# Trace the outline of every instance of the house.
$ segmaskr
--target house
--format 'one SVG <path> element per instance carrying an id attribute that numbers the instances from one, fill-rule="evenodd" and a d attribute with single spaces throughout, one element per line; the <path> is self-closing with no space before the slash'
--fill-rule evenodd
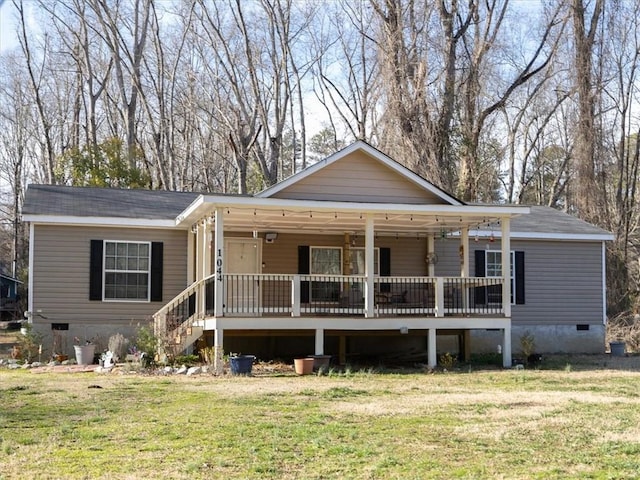
<path id="1" fill-rule="evenodd" d="M 539 352 L 603 352 L 606 319 L 605 242 L 613 239 L 609 233 L 552 208 L 503 205 L 469 205 L 448 194 L 364 142 L 357 142 L 255 196 L 32 185 L 27 190 L 22 216 L 30 223 L 29 312 L 33 325 L 44 333 L 67 332 L 69 336 L 106 338 L 117 331 L 131 336 L 136 325 L 153 320 L 156 332 L 172 340 L 176 350 L 189 349 L 196 342 L 214 347 L 219 359 L 223 352 L 255 353 L 263 357 L 330 353 L 344 362 L 356 356 L 379 356 L 393 351 L 425 354 L 430 365 L 435 365 L 439 354 L 452 350 L 468 357 L 471 352 L 502 351 L 503 365 L 509 367 L 524 332 L 533 334 Z"/>
<path id="2" fill-rule="evenodd" d="M 22 282 L 12 276 L 0 274 L 0 321 L 11 321 L 15 322 L 23 319 L 20 307 L 20 297 L 18 289 Z"/>

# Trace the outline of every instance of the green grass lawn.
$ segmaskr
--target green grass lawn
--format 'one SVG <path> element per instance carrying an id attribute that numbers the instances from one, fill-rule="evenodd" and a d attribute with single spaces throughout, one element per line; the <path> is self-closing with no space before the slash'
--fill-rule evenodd
<path id="1" fill-rule="evenodd" d="M 611 479 L 638 478 L 640 470 L 640 372 L 595 369 L 582 371 L 558 370 L 502 370 L 447 373 L 357 373 L 301 377 L 286 375 L 269 375 L 249 377 L 160 377 L 136 375 L 60 374 L 36 374 L 25 371 L 0 370 L 0 479 L 101 479 L 175 479 L 415 479 L 486 478 L 525 479 L 580 478 Z"/>

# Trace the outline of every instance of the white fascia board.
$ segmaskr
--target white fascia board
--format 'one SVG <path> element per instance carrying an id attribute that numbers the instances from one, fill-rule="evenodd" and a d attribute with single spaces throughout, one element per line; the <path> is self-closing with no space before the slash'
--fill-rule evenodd
<path id="1" fill-rule="evenodd" d="M 373 157 L 420 187 L 452 205 L 463 205 L 459 200 L 449 195 L 445 192 L 410 170 L 392 159 L 367 143 L 362 141 L 357 141 L 352 144 L 296 174 L 263 191 L 256 194 L 256 198 L 269 198 L 273 195 L 309 176 L 321 169 L 354 152 L 360 150 Z"/>
<path id="2" fill-rule="evenodd" d="M 123 227 L 160 228 L 176 228 L 176 222 L 172 220 L 144 219 L 134 218 L 110 217 L 91 217 L 69 216 L 43 215 L 23 215 L 23 221 L 35 224 L 48 224 L 71 225 L 98 226 Z"/>
<path id="3" fill-rule="evenodd" d="M 205 195 L 199 195 L 186 209 L 177 216 L 175 220 L 175 224 L 178 225 L 191 216 L 197 213 L 198 209 L 205 203 L 212 203 L 214 202 L 205 200 L 205 199 Z M 214 196 L 208 195 L 206 198 L 212 198 L 216 197 L 221 199 L 223 196 Z"/>
<path id="4" fill-rule="evenodd" d="M 379 213 L 400 214 L 428 214 L 448 216 L 482 215 L 495 217 L 528 214 L 530 211 L 529 207 L 519 206 L 486 206 L 464 205 L 416 204 L 344 202 L 269 198 L 243 197 L 233 197 L 214 195 L 202 195 L 176 218 L 176 225 L 185 222 L 195 222 L 201 217 L 209 213 L 211 209 L 219 207 L 228 209 L 239 208 L 253 208 L 259 210 L 279 210 L 306 211 L 311 210 L 319 212 Z"/>
<path id="5" fill-rule="evenodd" d="M 511 239 L 531 240 L 550 240 L 573 241 L 611 241 L 615 238 L 613 234 L 608 234 L 604 233 L 600 234 L 563 233 L 535 232 L 519 232 L 513 231 L 509 234 Z M 469 230 L 469 236 L 488 237 L 492 235 L 491 232 L 486 230 Z M 496 231 L 492 233 L 495 238 L 501 238 L 501 231 Z"/>

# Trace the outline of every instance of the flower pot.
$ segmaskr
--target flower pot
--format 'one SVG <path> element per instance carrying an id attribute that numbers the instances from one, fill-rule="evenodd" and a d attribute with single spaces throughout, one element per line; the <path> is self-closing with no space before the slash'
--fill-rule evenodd
<path id="1" fill-rule="evenodd" d="M 610 347 L 611 355 L 613 356 L 620 357 L 625 355 L 625 346 L 626 346 L 624 342 L 610 342 Z"/>
<path id="2" fill-rule="evenodd" d="M 250 374 L 252 370 L 252 366 L 256 356 L 250 355 L 238 355 L 240 356 L 230 357 L 229 359 L 231 371 L 232 375 L 246 375 Z"/>
<path id="3" fill-rule="evenodd" d="M 311 358 L 314 360 L 313 371 L 328 371 L 331 358 L 331 355 L 311 355 L 307 358 Z"/>
<path id="4" fill-rule="evenodd" d="M 313 373 L 314 362 L 314 358 L 310 357 L 306 358 L 302 358 L 294 359 L 294 367 L 296 374 L 301 375 L 308 375 Z"/>
<path id="5" fill-rule="evenodd" d="M 77 364 L 82 365 L 89 365 L 93 364 L 94 355 L 95 351 L 95 345 L 91 344 L 86 345 L 74 345 L 76 360 Z"/>

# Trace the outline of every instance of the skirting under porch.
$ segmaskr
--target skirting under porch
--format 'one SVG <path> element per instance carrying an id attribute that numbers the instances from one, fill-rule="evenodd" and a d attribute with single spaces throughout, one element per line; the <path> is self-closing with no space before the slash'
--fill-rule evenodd
<path id="1" fill-rule="evenodd" d="M 503 317 L 445 318 L 403 317 L 370 318 L 320 317 L 304 317 L 304 322 L 310 328 L 304 328 L 299 319 L 278 317 L 264 318 L 210 317 L 196 323 L 204 330 L 202 339 L 208 346 L 214 346 L 218 352 L 232 353 L 234 345 L 252 348 L 272 357 L 281 351 L 283 338 L 299 339 L 296 344 L 294 339 L 288 343 L 292 354 L 332 355 L 341 364 L 350 363 L 352 359 L 374 357 L 377 352 L 371 351 L 370 340 L 374 337 L 384 337 L 387 347 L 411 339 L 417 354 L 422 347 L 429 367 L 437 366 L 436 337 L 445 335 L 458 337 L 458 353 L 468 360 L 473 350 L 470 340 L 470 331 L 475 329 L 486 330 L 500 330 L 502 334 L 502 358 L 504 367 L 511 367 L 511 321 Z M 242 351 L 234 353 L 252 354 L 257 352 Z"/>

